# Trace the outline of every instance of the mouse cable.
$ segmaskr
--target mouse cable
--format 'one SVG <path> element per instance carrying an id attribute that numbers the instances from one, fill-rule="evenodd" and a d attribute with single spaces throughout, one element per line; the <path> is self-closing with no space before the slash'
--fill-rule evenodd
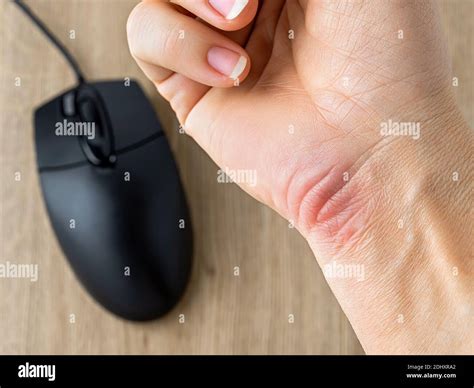
<path id="1" fill-rule="evenodd" d="M 53 34 L 48 28 L 31 10 L 22 0 L 12 0 L 16 5 L 22 9 L 22 10 L 31 20 L 44 34 L 53 45 L 59 50 L 70 66 L 74 72 L 76 77 L 79 84 L 85 83 L 85 78 L 76 60 L 67 49 Z"/>

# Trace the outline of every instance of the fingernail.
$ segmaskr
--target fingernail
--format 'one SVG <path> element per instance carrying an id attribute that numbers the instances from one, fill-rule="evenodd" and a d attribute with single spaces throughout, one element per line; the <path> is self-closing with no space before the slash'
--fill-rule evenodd
<path id="1" fill-rule="evenodd" d="M 247 63 L 247 58 L 235 52 L 225 48 L 217 47 L 212 47 L 208 52 L 208 63 L 216 70 L 222 74 L 228 76 L 235 81 L 244 71 L 246 67 Z"/>
<path id="2" fill-rule="evenodd" d="M 249 0 L 208 0 L 211 6 L 228 20 L 231 20 L 236 18 L 248 4 Z"/>

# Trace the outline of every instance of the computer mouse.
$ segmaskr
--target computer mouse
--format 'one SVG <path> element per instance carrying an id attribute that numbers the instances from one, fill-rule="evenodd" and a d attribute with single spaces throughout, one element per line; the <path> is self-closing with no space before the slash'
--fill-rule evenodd
<path id="1" fill-rule="evenodd" d="M 35 137 L 37 160 L 42 191 L 51 223 L 61 247 L 77 277 L 94 299 L 111 312 L 125 319 L 138 321 L 155 319 L 165 314 L 177 303 L 184 291 L 190 275 L 192 260 L 192 228 L 187 203 L 176 164 L 164 133 L 149 101 L 137 83 L 120 80 L 82 84 L 54 98 L 35 111 Z"/>

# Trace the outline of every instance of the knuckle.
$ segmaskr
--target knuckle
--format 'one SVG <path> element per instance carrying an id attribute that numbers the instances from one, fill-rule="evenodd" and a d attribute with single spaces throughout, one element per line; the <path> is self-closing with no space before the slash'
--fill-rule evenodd
<path id="1" fill-rule="evenodd" d="M 186 39 L 183 39 L 185 28 L 182 22 L 177 21 L 175 22 L 165 19 L 165 14 L 160 15 L 160 13 L 165 11 L 163 3 L 153 3 L 152 7 L 147 3 L 139 3 L 131 12 L 128 18 L 126 27 L 130 51 L 133 57 L 143 60 L 143 61 L 166 66 L 170 60 L 174 60 L 181 55 Z"/>
<path id="2" fill-rule="evenodd" d="M 128 41 L 131 54 L 135 57 L 139 55 L 139 49 L 138 40 L 143 34 L 143 22 L 146 15 L 145 3 L 141 2 L 135 6 L 129 15 L 127 20 L 126 27 Z"/>
<path id="3" fill-rule="evenodd" d="M 162 55 L 166 54 L 171 55 L 176 58 L 179 57 L 182 52 L 185 41 L 182 37 L 184 34 L 184 28 L 181 23 L 176 23 L 170 28 L 165 31 L 162 40 L 160 51 Z"/>

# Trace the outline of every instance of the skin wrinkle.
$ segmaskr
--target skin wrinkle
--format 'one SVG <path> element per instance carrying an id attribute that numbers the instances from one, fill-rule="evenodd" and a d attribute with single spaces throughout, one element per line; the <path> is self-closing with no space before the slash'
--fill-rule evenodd
<path id="1" fill-rule="evenodd" d="M 344 187 L 339 191 L 326 202 L 319 212 L 317 218 L 310 231 L 313 235 L 317 233 L 321 238 L 326 239 L 334 245 L 334 251 L 337 251 L 343 245 L 356 247 L 363 235 L 365 230 L 369 230 L 372 223 L 372 219 L 380 203 L 380 195 L 377 189 L 364 191 L 363 188 L 352 188 Z"/>
<path id="2" fill-rule="evenodd" d="M 336 171 L 337 166 L 333 165 L 333 167 L 321 177 L 309 181 L 311 186 L 301 197 L 300 205 L 297 213 L 298 217 L 296 219 L 298 224 L 304 232 L 304 235 L 313 233 L 316 227 L 318 218 L 321 212 L 331 215 L 331 209 L 335 208 L 334 204 L 330 204 L 331 199 L 337 198 L 338 192 L 342 190 L 352 181 L 357 178 L 357 172 L 366 162 L 370 157 L 372 150 L 377 148 L 377 143 L 373 146 L 366 150 L 366 151 L 353 165 L 343 169 L 339 168 L 339 172 L 347 171 L 351 177 L 348 183 L 344 183 L 342 179 L 342 174 L 339 174 L 338 178 L 333 178 L 332 174 Z M 350 190 L 353 186 L 345 189 Z M 289 190 L 291 193 L 291 186 Z M 353 195 L 357 195 L 355 192 Z M 357 166 L 359 163 L 360 167 Z"/>
<path id="3" fill-rule="evenodd" d="M 319 228 L 327 223 L 332 217 L 337 216 L 340 211 L 345 211 L 347 204 L 351 201 L 357 201 L 359 196 L 363 196 L 367 193 L 371 193 L 365 189 L 372 187 L 374 197 L 382 198 L 382 195 L 377 195 L 383 187 L 375 185 L 373 181 L 381 178 L 375 178 L 378 174 L 387 175 L 384 171 L 380 171 L 379 167 L 376 172 L 372 166 L 377 164 L 377 159 L 384 151 L 388 146 L 393 147 L 392 143 L 398 139 L 386 139 L 379 142 L 367 150 L 359 160 L 355 162 L 351 168 L 347 170 L 349 172 L 350 180 L 336 191 L 319 210 L 316 216 L 316 222 L 308 229 L 304 233 L 310 240 L 312 235 L 317 234 Z M 369 170 L 368 175 L 365 171 L 365 178 L 361 176 L 362 171 Z M 318 218 L 321 213 L 324 217 L 318 223 Z M 364 198 L 359 202 L 365 203 Z"/>
<path id="4" fill-rule="evenodd" d="M 420 71 L 420 72 L 406 76 L 400 79 L 396 80 L 390 80 L 390 82 L 382 83 L 378 86 L 372 89 L 366 90 L 355 95 L 349 96 L 340 91 L 339 88 L 333 86 L 332 91 L 341 95 L 346 99 L 350 99 L 356 103 L 355 97 L 363 96 L 375 91 L 379 88 L 384 88 L 388 87 L 392 88 L 399 83 L 404 83 L 409 79 L 425 73 L 424 71 Z M 408 105 L 412 103 L 411 99 L 410 101 L 405 102 L 405 105 Z M 319 93 L 323 93 L 325 89 L 319 89 Z M 416 100 L 418 97 L 415 95 L 412 100 Z M 318 103 L 316 100 L 315 102 L 317 105 Z M 368 114 L 370 112 L 365 112 Z M 335 80 L 334 83 L 335 85 Z"/>
<path id="5" fill-rule="evenodd" d="M 325 222 L 329 232 L 329 237 L 335 246 L 339 246 L 347 244 L 356 244 L 357 242 L 356 238 L 358 233 L 362 230 L 367 228 L 368 222 L 364 219 L 364 225 L 356 224 L 356 220 L 361 218 L 362 213 L 367 213 L 366 208 L 367 204 L 360 204 L 355 206 L 355 210 L 351 209 L 352 205 L 348 207 L 345 212 L 340 212 L 329 222 Z"/>
<path id="6" fill-rule="evenodd" d="M 329 186 L 334 180 L 333 176 L 336 166 L 332 166 L 327 172 L 313 180 L 307 180 L 306 184 L 309 188 L 303 194 L 300 199 L 291 202 L 299 203 L 296 221 L 299 227 L 305 230 L 308 226 L 313 224 L 312 219 L 317 219 L 320 209 L 324 207 L 324 203 L 332 197 L 338 188 L 331 187 Z"/>
<path id="7" fill-rule="evenodd" d="M 351 102 L 352 104 L 351 109 L 358 107 L 367 114 L 369 118 L 373 116 L 376 113 L 367 111 L 351 98 L 335 90 L 330 94 L 334 94 L 342 96 L 343 102 L 337 107 L 336 112 L 332 111 L 321 106 L 321 103 L 318 103 L 314 97 L 313 98 L 314 106 L 323 121 L 325 126 L 334 129 L 335 132 L 341 132 L 343 133 L 334 136 L 326 141 L 331 141 L 340 138 L 344 136 L 352 136 L 355 138 L 359 138 L 357 131 L 361 126 L 365 126 L 365 123 L 361 123 L 358 127 L 353 128 L 353 129 L 348 131 L 340 125 L 346 117 L 344 117 L 340 123 L 332 124 L 330 119 L 320 111 L 325 111 L 329 114 L 337 115 L 336 113 L 338 109 L 340 109 L 341 104 L 345 102 Z M 318 93 L 325 93 L 325 91 L 318 91 Z M 361 138 L 363 138 L 363 134 L 361 134 Z"/>
<path id="8" fill-rule="evenodd" d="M 351 62 L 351 61 L 357 63 L 357 62 L 361 62 L 366 65 L 371 65 L 371 63 L 366 63 L 368 62 L 363 61 L 361 57 L 355 55 L 356 48 L 354 46 L 353 50 L 349 51 L 343 50 L 344 49 L 339 49 L 339 54 L 346 57 L 346 63 Z M 341 71 L 334 78 L 330 83 L 334 85 L 336 82 L 345 72 L 347 70 L 346 65 L 345 65 L 341 67 Z M 321 43 L 326 44 L 326 48 L 330 50 L 333 49 L 332 47 L 323 42 Z M 370 43 L 370 39 L 366 39 L 368 44 Z M 382 63 L 380 66 L 382 66 L 383 62 Z M 408 77 L 404 77 L 405 79 Z"/>
<path id="9" fill-rule="evenodd" d="M 357 52 L 372 44 L 375 42 L 380 42 L 389 43 L 395 46 L 398 46 L 390 40 L 378 35 L 369 35 L 366 30 L 362 35 L 366 38 L 366 41 L 362 47 L 356 47 L 354 42 L 354 47 L 350 50 L 345 49 L 341 47 L 337 47 L 335 48 L 331 46 L 333 49 L 337 49 L 337 51 L 345 56 L 351 57 L 357 50 Z M 313 39 L 319 43 L 326 45 L 326 44 L 322 37 L 311 33 L 311 29 L 308 29 Z M 356 28 L 355 24 L 351 24 L 352 31 L 346 34 L 349 36 L 353 36 L 356 32 L 355 28 Z M 375 23 L 372 25 L 381 28 L 384 24 L 385 20 L 379 23 Z M 331 34 L 331 36 L 337 36 L 337 28 Z M 359 60 L 363 58 L 358 57 Z M 373 56 L 373 51 L 371 56 Z"/>
<path id="10" fill-rule="evenodd" d="M 404 107 L 408 107 L 413 106 L 413 103 L 418 100 L 416 94 L 413 98 L 407 101 L 401 105 L 398 109 L 399 112 L 402 112 Z M 440 111 L 442 112 L 437 113 L 430 121 L 436 120 L 436 118 L 442 116 L 444 113 L 444 111 Z M 367 112 L 369 118 L 370 118 L 374 115 L 378 115 L 376 111 L 374 110 L 369 116 L 369 112 Z M 437 91 L 441 92 L 444 90 L 440 87 Z M 435 94 L 431 97 L 433 98 L 437 97 L 437 94 Z M 364 122 L 359 125 L 364 126 Z M 391 116 L 396 116 L 397 114 L 393 115 Z M 345 97 L 345 95 L 342 96 Z"/>

